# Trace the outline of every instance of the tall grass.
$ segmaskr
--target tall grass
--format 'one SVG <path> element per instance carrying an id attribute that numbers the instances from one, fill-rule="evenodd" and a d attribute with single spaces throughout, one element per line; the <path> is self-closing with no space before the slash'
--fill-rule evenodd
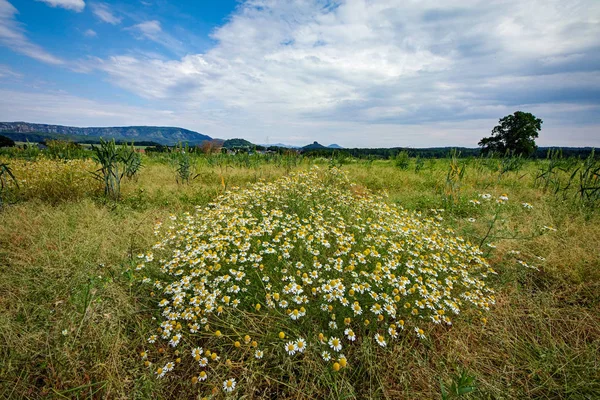
<path id="1" fill-rule="evenodd" d="M 5 188 L 6 195 L 14 202 L 18 201 L 37 200 L 52 204 L 68 201 L 72 201 L 88 197 L 92 197 L 98 195 L 98 185 L 92 174 L 97 168 L 97 164 L 90 160 L 58 160 L 41 157 L 34 161 L 23 159 L 13 159 L 9 164 L 17 181 L 8 181 Z"/>
<path id="2" fill-rule="evenodd" d="M 587 158 L 583 160 L 579 160 L 571 158 L 567 159 L 563 158 L 560 150 L 549 150 L 546 162 L 542 163 L 536 176 L 535 183 L 546 191 L 550 190 L 555 196 L 578 201 L 585 206 L 595 207 L 600 202 L 600 162 L 596 159 L 594 149 Z"/>
<path id="3" fill-rule="evenodd" d="M 47 150 L 43 153 L 50 158 L 64 160 L 68 160 L 80 158 L 81 159 L 89 157 L 89 151 L 85 150 L 82 146 L 76 143 L 68 141 L 56 140 L 51 140 L 46 142 Z"/>
<path id="4" fill-rule="evenodd" d="M 575 178 L 578 178 L 575 184 L 575 191 L 580 200 L 585 204 L 587 204 L 593 207 L 600 203 L 600 161 L 596 160 L 594 156 L 594 151 L 592 150 L 591 154 L 575 169 L 571 175 L 569 186 Z"/>

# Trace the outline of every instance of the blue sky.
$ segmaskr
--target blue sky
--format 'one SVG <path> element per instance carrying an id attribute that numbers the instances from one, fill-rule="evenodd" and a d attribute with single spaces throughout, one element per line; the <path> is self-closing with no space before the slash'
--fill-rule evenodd
<path id="1" fill-rule="evenodd" d="M 518 110 L 529 111 L 544 120 L 539 145 L 600 146 L 600 0 L 519 0 L 485 1 L 473 0 L 419 1 L 387 0 L 314 0 L 182 1 L 148 0 L 121 2 L 77 0 L 0 0 L 0 119 L 80 126 L 152 125 L 180 126 L 220 138 L 243 137 L 256 143 L 338 143 L 346 147 L 429 146 L 476 146 L 479 139 L 489 133 L 500 117 Z"/>

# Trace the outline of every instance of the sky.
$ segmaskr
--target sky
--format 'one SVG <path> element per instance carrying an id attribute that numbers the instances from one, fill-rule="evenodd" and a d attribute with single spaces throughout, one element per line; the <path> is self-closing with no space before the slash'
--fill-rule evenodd
<path id="1" fill-rule="evenodd" d="M 244 138 L 254 143 L 303 145 L 317 141 L 325 145 L 335 143 L 348 147 L 416 147 L 457 146 L 476 147 L 481 137 L 488 136 L 501 117 L 517 111 L 530 112 L 544 121 L 537 144 L 543 146 L 600 146 L 600 0 L 591 0 L 259 0 L 123 1 L 61 0 L 0 0 L 0 121 L 21 121 L 76 126 L 112 126 L 145 125 L 176 126 L 201 132 L 215 138 Z"/>

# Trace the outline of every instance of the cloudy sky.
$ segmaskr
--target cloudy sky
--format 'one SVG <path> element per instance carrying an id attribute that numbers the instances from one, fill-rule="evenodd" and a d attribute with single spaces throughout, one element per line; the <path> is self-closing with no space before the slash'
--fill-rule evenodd
<path id="1" fill-rule="evenodd" d="M 531 112 L 544 121 L 538 145 L 600 146 L 600 0 L 339 0 L 210 0 L 173 1 L 147 0 L 121 2 L 82 0 L 0 0 L 0 120 L 37 122 L 79 126 L 152 125 L 180 126 L 220 138 L 243 137 L 256 143 L 282 143 L 302 145 L 316 140 L 324 144 L 337 143 L 345 147 L 434 146 L 476 146 L 480 138 L 487 136 L 499 118 L 518 110 Z"/>

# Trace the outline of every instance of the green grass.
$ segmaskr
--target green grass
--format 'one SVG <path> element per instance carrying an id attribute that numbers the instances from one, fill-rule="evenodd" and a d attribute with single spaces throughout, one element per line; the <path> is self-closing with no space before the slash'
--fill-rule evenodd
<path id="1" fill-rule="evenodd" d="M 494 230 L 490 241 L 498 247 L 488 257 L 498 274 L 490 283 L 497 290 L 497 304 L 490 310 L 486 327 L 477 322 L 478 314 L 466 312 L 452 328 L 435 330 L 426 345 L 407 338 L 387 348 L 389 355 L 382 363 L 369 363 L 372 344 L 363 344 L 359 356 L 366 361 L 336 376 L 319 362 L 287 365 L 247 377 L 255 388 L 247 398 L 441 398 L 440 381 L 449 383 L 460 370 L 474 377 L 475 390 L 470 398 L 563 398 L 590 399 L 600 397 L 600 223 L 600 212 L 571 200 L 563 200 L 534 186 L 537 164 L 528 161 L 522 169 L 502 176 L 469 162 L 456 201 L 449 202 L 445 195 L 448 160 L 438 160 L 431 169 L 427 161 L 420 172 L 414 172 L 414 159 L 408 169 L 400 170 L 390 161 L 352 161 L 342 166 L 352 181 L 365 188 L 388 195 L 388 201 L 425 213 L 444 207 L 443 222 L 474 241 L 486 230 L 491 213 L 468 204 L 480 193 L 507 194 L 510 200 L 502 215 L 507 231 L 519 230 L 519 239 L 498 239 L 507 234 Z M 97 195 L 54 203 L 31 195 L 0 211 L 0 398 L 194 398 L 198 390 L 187 381 L 158 380 L 143 365 L 138 354 L 158 322 L 151 320 L 155 305 L 146 288 L 131 278 L 128 269 L 136 262 L 135 255 L 150 248 L 156 240 L 152 232 L 156 222 L 206 204 L 232 186 L 247 186 L 260 180 L 270 181 L 286 174 L 288 168 L 271 164 L 251 168 L 212 166 L 198 161 L 198 177 L 187 185 L 176 184 L 174 167 L 146 156 L 138 180 L 123 181 L 121 203 L 106 201 Z M 545 261 L 532 261 L 541 271 L 519 267 L 507 253 L 510 249 L 545 257 Z M 538 226 L 554 226 L 558 231 L 523 240 Z M 519 203 L 528 202 L 535 208 L 526 214 Z M 305 160 L 297 169 L 306 169 L 309 162 Z M 477 219 L 473 224 L 466 220 L 469 216 Z"/>

